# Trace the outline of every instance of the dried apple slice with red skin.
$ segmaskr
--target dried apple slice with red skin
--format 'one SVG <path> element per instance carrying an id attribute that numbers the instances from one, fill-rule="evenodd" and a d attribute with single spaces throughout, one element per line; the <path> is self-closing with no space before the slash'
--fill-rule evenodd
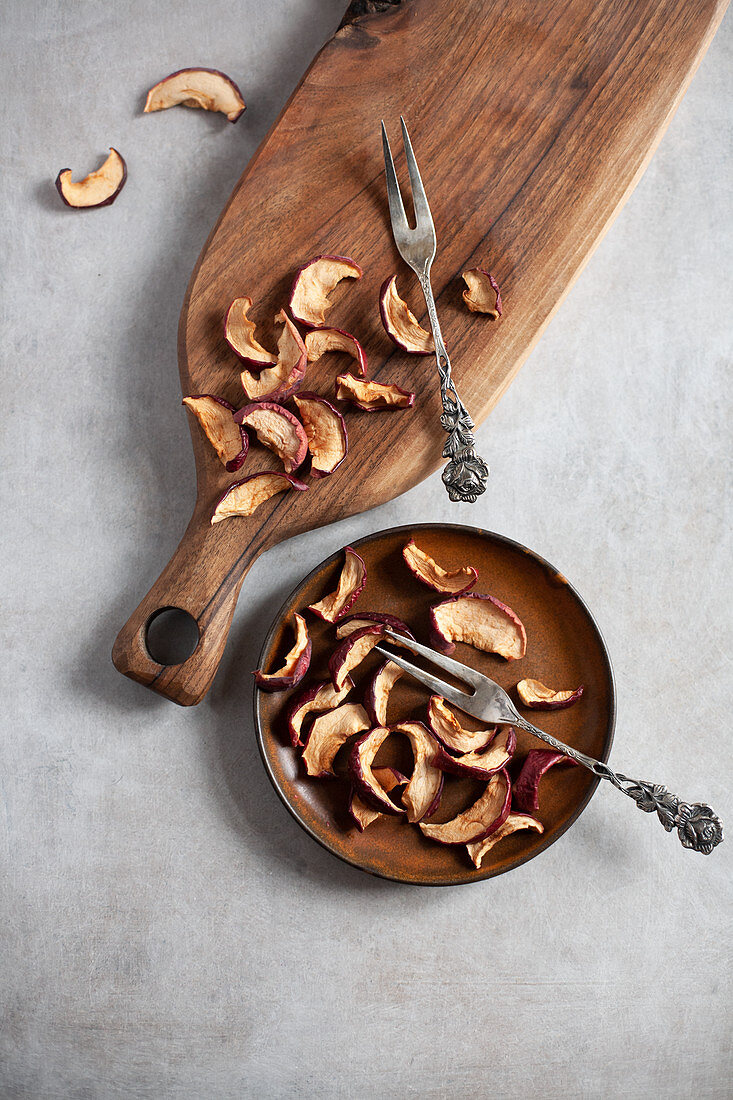
<path id="1" fill-rule="evenodd" d="M 368 806 L 352 788 L 349 797 L 348 811 L 359 831 L 363 832 L 365 828 L 384 814 Z M 396 787 L 408 783 L 408 778 L 394 768 L 388 767 L 374 767 L 372 771 L 374 777 L 387 793 Z"/>
<path id="2" fill-rule="evenodd" d="M 348 257 L 337 255 L 322 254 L 313 258 L 299 268 L 296 274 L 290 296 L 290 309 L 295 320 L 310 327 L 321 327 L 326 325 L 326 311 L 331 308 L 330 295 L 340 281 L 346 278 L 360 279 L 363 273 L 362 269 L 355 261 Z"/>
<path id="3" fill-rule="evenodd" d="M 350 737 L 370 727 L 369 719 L 362 705 L 351 703 L 345 703 L 324 713 L 315 719 L 307 736 L 302 758 L 308 775 L 314 778 L 325 778 L 334 774 L 332 764 L 339 750 Z"/>
<path id="4" fill-rule="evenodd" d="M 349 771 L 355 793 L 370 807 L 382 813 L 394 816 L 401 816 L 405 813 L 404 809 L 395 805 L 388 796 L 374 775 L 372 765 L 375 757 L 385 740 L 390 736 L 391 730 L 385 727 L 375 727 L 356 740 L 352 748 L 349 758 Z"/>
<path id="5" fill-rule="evenodd" d="M 462 277 L 467 286 L 462 295 L 464 301 L 470 311 L 484 314 L 494 321 L 502 315 L 502 301 L 498 284 L 491 273 L 483 269 L 473 268 L 463 272 Z"/>
<path id="6" fill-rule="evenodd" d="M 278 692 L 294 687 L 302 680 L 309 668 L 312 652 L 312 644 L 304 618 L 300 614 L 294 613 L 295 627 L 295 643 L 284 659 L 283 664 L 277 671 L 267 674 L 258 669 L 253 672 L 256 685 L 260 690 L 270 693 Z"/>
<path id="7" fill-rule="evenodd" d="M 390 727 L 391 732 L 401 733 L 407 737 L 410 743 L 414 759 L 414 765 L 411 777 L 402 795 L 402 801 L 407 813 L 407 820 L 414 823 L 432 815 L 439 805 L 443 787 L 443 772 L 436 762 L 440 747 L 424 724 L 417 721 L 406 721 Z"/>
<path id="8" fill-rule="evenodd" d="M 363 704 L 374 726 L 387 726 L 387 709 L 389 697 L 392 687 L 404 674 L 402 669 L 393 662 L 385 661 L 372 676 L 366 688 Z"/>
<path id="9" fill-rule="evenodd" d="M 366 583 L 367 571 L 363 558 L 351 547 L 347 545 L 344 549 L 345 560 L 336 590 L 314 604 L 308 606 L 309 610 L 325 621 L 332 623 L 342 618 L 353 605 L 358 598 Z"/>
<path id="10" fill-rule="evenodd" d="M 225 340 L 242 361 L 253 366 L 259 370 L 277 363 L 278 357 L 260 345 L 255 336 L 256 325 L 247 315 L 253 304 L 251 298 L 244 296 L 233 300 L 227 312 L 224 324 Z"/>
<path id="11" fill-rule="evenodd" d="M 290 703 L 286 716 L 287 727 L 292 747 L 296 748 L 302 744 L 301 737 L 303 721 L 311 713 L 320 713 L 333 709 L 343 703 L 354 686 L 352 681 L 348 677 L 340 691 L 335 690 L 331 681 L 320 681 L 306 686 Z"/>
<path id="12" fill-rule="evenodd" d="M 363 411 L 370 412 L 388 409 L 400 409 L 413 407 L 415 398 L 415 394 L 394 384 L 385 384 L 367 380 L 358 379 L 349 373 L 337 375 L 335 389 L 337 399 L 348 401 Z"/>
<path id="13" fill-rule="evenodd" d="M 552 690 L 537 680 L 531 679 L 524 679 L 518 683 L 516 687 L 518 696 L 522 705 L 528 709 L 547 710 L 553 710 L 564 709 L 572 705 L 580 699 L 584 692 L 583 684 L 574 690 Z"/>
<path id="14" fill-rule="evenodd" d="M 243 407 L 233 416 L 237 423 L 254 431 L 260 443 L 277 455 L 282 462 L 286 473 L 290 474 L 302 464 L 308 454 L 308 441 L 303 425 L 291 412 L 277 403 L 263 401 Z"/>
<path id="15" fill-rule="evenodd" d="M 423 329 L 407 305 L 397 292 L 396 283 L 396 276 L 390 276 L 382 285 L 379 296 L 380 314 L 385 331 L 398 348 L 411 354 L 420 355 L 434 354 L 435 348 L 432 334 Z"/>
<path id="16" fill-rule="evenodd" d="M 428 724 L 431 731 L 441 745 L 450 752 L 456 754 L 479 753 L 488 748 L 496 733 L 496 726 L 475 731 L 463 728 L 455 714 L 442 697 L 433 694 L 428 701 Z"/>
<path id="17" fill-rule="evenodd" d="M 315 362 L 328 352 L 338 352 L 346 354 L 355 360 L 357 370 L 360 376 L 366 376 L 367 368 L 367 360 L 366 355 L 359 341 L 351 334 L 341 329 L 330 327 L 312 329 L 305 337 L 305 345 L 309 362 Z"/>
<path id="18" fill-rule="evenodd" d="M 204 68 L 185 68 L 172 73 L 152 87 L 148 93 L 143 113 L 155 112 L 179 105 L 224 113 L 230 122 L 235 123 L 245 109 L 245 103 L 238 87 L 234 81 L 219 70 Z"/>
<path id="19" fill-rule="evenodd" d="M 477 868 L 481 867 L 483 858 L 492 847 L 506 837 L 519 830 L 532 830 L 539 833 L 544 832 L 544 827 L 540 821 L 531 815 L 510 812 L 503 824 L 488 837 L 479 841 L 471 842 L 466 845 L 469 856 Z"/>
<path id="20" fill-rule="evenodd" d="M 278 340 L 278 360 L 271 366 L 267 366 L 256 375 L 246 369 L 241 372 L 241 381 L 246 396 L 252 401 L 271 400 L 281 402 L 292 396 L 301 386 L 305 377 L 307 361 L 305 346 L 298 330 L 282 309 L 275 317 L 275 323 L 285 325 Z"/>
<path id="21" fill-rule="evenodd" d="M 535 813 L 539 808 L 538 788 L 541 778 L 548 770 L 558 764 L 566 764 L 576 766 L 575 761 L 561 753 L 551 750 L 533 749 L 528 752 L 521 769 L 513 785 L 512 797 L 514 810 L 524 813 Z"/>
<path id="22" fill-rule="evenodd" d="M 338 690 L 342 687 L 347 677 L 365 658 L 383 636 L 383 628 L 377 625 L 373 625 L 354 632 L 341 642 L 329 659 L 329 669 L 334 687 Z"/>
<path id="23" fill-rule="evenodd" d="M 468 593 L 461 596 L 456 596 L 432 607 L 430 614 L 430 636 L 433 646 L 447 654 L 453 653 L 456 641 L 463 642 L 485 652 L 496 653 L 508 661 L 522 658 L 526 651 L 526 633 L 523 623 L 512 609 L 491 595 L 474 593 Z"/>
<path id="24" fill-rule="evenodd" d="M 463 566 L 451 571 L 445 570 L 429 555 L 415 544 L 414 540 L 410 539 L 403 549 L 403 558 L 410 572 L 427 587 L 441 593 L 456 595 L 464 594 L 476 584 L 478 572 L 471 566 Z"/>
<path id="25" fill-rule="evenodd" d="M 248 452 L 249 440 L 245 430 L 234 421 L 235 407 L 223 399 L 209 393 L 185 397 L 182 402 L 193 414 L 228 472 L 236 472 L 244 463 Z"/>
<path id="26" fill-rule="evenodd" d="M 288 474 L 270 471 L 266 471 L 250 475 L 230 486 L 217 503 L 210 521 L 211 526 L 233 517 L 247 517 L 253 514 L 260 505 L 277 493 L 290 489 L 301 491 L 307 490 L 308 486 Z"/>
<path id="27" fill-rule="evenodd" d="M 414 640 L 414 636 L 407 625 L 400 619 L 390 614 L 372 611 L 362 611 L 340 618 L 336 631 L 337 638 L 342 639 L 355 631 L 374 623 L 386 626 L 394 631 Z"/>
<path id="28" fill-rule="evenodd" d="M 301 417 L 312 459 L 310 472 L 312 477 L 317 479 L 329 476 L 342 464 L 348 452 L 348 434 L 345 421 L 340 412 L 327 400 L 321 396 L 311 392 L 301 391 L 293 397 Z"/>
<path id="29" fill-rule="evenodd" d="M 486 749 L 479 751 L 475 751 L 455 757 L 450 754 L 441 746 L 436 757 L 436 765 L 444 771 L 461 776 L 464 775 L 483 780 L 487 780 L 498 771 L 506 767 L 512 757 L 516 747 L 516 734 L 513 727 L 506 726 L 497 732 Z"/>
<path id="30" fill-rule="evenodd" d="M 125 160 L 117 150 L 110 146 L 110 152 L 101 167 L 77 182 L 72 181 L 72 170 L 67 168 L 60 171 L 55 181 L 55 185 L 62 200 L 67 206 L 76 209 L 88 209 L 109 206 L 115 201 L 127 180 L 127 169 Z"/>
<path id="31" fill-rule="evenodd" d="M 453 845 L 479 841 L 489 836 L 501 826 L 509 814 L 511 802 L 511 786 L 507 772 L 502 769 L 490 779 L 484 792 L 476 802 L 454 818 L 442 824 L 435 824 L 420 822 L 419 827 L 425 836 L 443 844 Z"/>

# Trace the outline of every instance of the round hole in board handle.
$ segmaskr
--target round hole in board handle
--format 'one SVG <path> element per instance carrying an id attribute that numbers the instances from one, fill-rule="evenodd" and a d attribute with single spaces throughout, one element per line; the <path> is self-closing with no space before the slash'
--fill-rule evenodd
<path id="1" fill-rule="evenodd" d="M 195 652 L 201 635 L 196 620 L 189 612 L 177 607 L 165 607 L 157 610 L 149 617 L 145 630 L 145 645 L 150 656 L 156 663 L 166 666 L 182 664 Z"/>

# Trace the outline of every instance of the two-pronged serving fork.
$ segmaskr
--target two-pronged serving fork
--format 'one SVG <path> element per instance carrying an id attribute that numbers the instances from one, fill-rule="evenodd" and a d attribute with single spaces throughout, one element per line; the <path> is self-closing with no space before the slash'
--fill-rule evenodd
<path id="1" fill-rule="evenodd" d="M 374 648 L 430 690 L 458 708 L 490 725 L 510 724 L 535 736 L 591 771 L 598 778 L 605 779 L 634 800 L 639 808 L 647 812 L 656 812 L 665 829 L 669 832 L 676 827 L 682 846 L 708 855 L 723 839 L 722 823 L 707 804 L 689 804 L 682 802 L 663 786 L 635 780 L 614 772 L 605 764 L 561 742 L 524 719 L 518 712 L 507 693 L 491 679 L 475 670 L 385 627 L 385 636 L 442 669 L 473 690 L 468 692 L 456 688 L 407 660 L 401 654 L 385 650 L 380 644 Z"/>
<path id="2" fill-rule="evenodd" d="M 451 374 L 451 365 L 442 337 L 430 281 L 430 271 L 437 247 L 435 229 L 417 164 L 404 120 L 400 117 L 416 225 L 412 230 L 408 224 L 385 128 L 382 121 L 382 135 L 391 225 L 396 246 L 402 257 L 417 275 L 425 298 L 434 340 L 443 409 L 441 423 L 448 436 L 442 455 L 450 460 L 441 475 L 451 500 L 473 502 L 485 491 L 489 470 L 486 464 L 474 451 L 473 422 L 457 393 Z"/>

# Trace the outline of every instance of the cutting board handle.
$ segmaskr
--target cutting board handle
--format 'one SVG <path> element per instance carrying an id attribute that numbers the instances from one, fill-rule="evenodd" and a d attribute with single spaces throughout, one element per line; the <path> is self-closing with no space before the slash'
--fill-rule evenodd
<path id="1" fill-rule="evenodd" d="M 118 671 L 182 706 L 197 705 L 207 692 L 215 676 L 225 645 L 241 585 L 245 576 L 261 549 L 244 546 L 228 534 L 209 524 L 208 519 L 195 513 L 178 547 L 158 579 L 118 634 L 112 652 L 112 660 Z M 198 642 L 190 656 L 178 664 L 162 665 L 152 657 L 148 649 L 148 626 L 158 613 L 169 609 L 179 609 L 193 617 L 198 629 Z"/>

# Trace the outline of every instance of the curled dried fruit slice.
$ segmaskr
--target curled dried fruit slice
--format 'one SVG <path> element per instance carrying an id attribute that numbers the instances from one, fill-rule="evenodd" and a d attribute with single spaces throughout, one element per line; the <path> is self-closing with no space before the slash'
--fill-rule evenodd
<path id="1" fill-rule="evenodd" d="M 502 314 L 502 302 L 499 287 L 493 276 L 487 270 L 476 268 L 463 271 L 462 276 L 466 284 L 466 288 L 463 292 L 462 297 L 470 311 L 482 313 L 495 320 Z"/>
<path id="2" fill-rule="evenodd" d="M 246 296 L 234 299 L 227 312 L 225 320 L 225 339 L 234 352 L 244 361 L 260 369 L 266 366 L 277 364 L 278 357 L 261 346 L 255 338 L 255 323 L 248 318 L 248 313 L 252 306 L 252 299 Z"/>
<path id="3" fill-rule="evenodd" d="M 550 710 L 563 709 L 570 706 L 583 696 L 584 689 L 582 685 L 574 690 L 552 690 L 537 680 L 529 679 L 523 679 L 517 685 L 517 693 L 522 704 L 529 709 Z"/>
<path id="4" fill-rule="evenodd" d="M 393 803 L 373 773 L 372 764 L 377 753 L 391 732 L 388 728 L 377 727 L 370 730 L 354 743 L 349 759 L 349 771 L 356 794 L 369 806 L 379 812 L 400 817 L 405 811 Z"/>
<path id="5" fill-rule="evenodd" d="M 308 775 L 315 777 L 325 777 L 333 774 L 333 762 L 341 746 L 353 735 L 369 728 L 369 719 L 364 709 L 358 704 L 345 703 L 319 716 L 314 722 L 306 739 L 303 759 Z"/>
<path id="6" fill-rule="evenodd" d="M 179 104 L 190 107 L 224 113 L 230 122 L 236 122 L 245 109 L 245 104 L 239 89 L 231 79 L 220 71 L 206 68 L 187 68 L 172 73 L 151 88 L 148 93 L 143 113 L 159 111 Z"/>
<path id="7" fill-rule="evenodd" d="M 431 557 L 417 546 L 411 538 L 403 549 L 403 557 L 408 568 L 418 580 L 435 591 L 457 595 L 465 593 L 475 584 L 478 576 L 477 571 L 471 566 L 463 566 L 451 571 L 445 570 Z"/>
<path id="8" fill-rule="evenodd" d="M 303 679 L 309 667 L 312 651 L 312 644 L 304 618 L 295 612 L 295 643 L 284 659 L 283 665 L 277 671 L 267 674 L 258 669 L 253 673 L 257 687 L 266 692 L 278 692 L 295 686 Z"/>
<path id="9" fill-rule="evenodd" d="M 290 489 L 305 491 L 309 487 L 288 474 L 267 471 L 253 474 L 232 485 L 223 495 L 216 506 L 210 521 L 212 525 L 235 516 L 249 517 L 264 502 L 279 492 Z"/>
<path id="10" fill-rule="evenodd" d="M 391 731 L 404 734 L 408 738 L 413 752 L 414 764 L 412 775 L 402 795 L 402 802 L 406 808 L 408 821 L 417 822 L 434 813 L 439 804 L 443 787 L 443 773 L 436 763 L 440 748 L 426 727 L 421 722 L 407 721 L 391 727 Z"/>
<path id="11" fill-rule="evenodd" d="M 337 376 L 335 386 L 337 399 L 348 401 L 364 411 L 370 412 L 385 409 L 395 409 L 413 407 L 415 398 L 415 393 L 405 390 L 394 384 L 384 384 L 373 381 L 360 380 L 349 374 L 341 374 Z"/>
<path id="12" fill-rule="evenodd" d="M 574 761 L 562 753 L 551 750 L 542 750 L 538 749 L 529 751 L 518 776 L 513 786 L 513 805 L 516 810 L 525 813 L 532 813 L 537 811 L 539 807 L 538 789 L 540 780 L 547 770 L 560 763 L 576 765 Z"/>
<path id="13" fill-rule="evenodd" d="M 319 713 L 333 709 L 342 703 L 353 688 L 353 683 L 348 677 L 340 691 L 335 690 L 331 681 L 321 681 L 307 686 L 291 702 L 286 715 L 287 726 L 291 742 L 294 748 L 298 747 L 301 743 L 302 724 L 309 713 Z"/>
<path id="14" fill-rule="evenodd" d="M 340 619 L 335 635 L 340 639 L 373 623 L 382 624 L 389 627 L 394 631 L 414 640 L 414 636 L 405 623 L 394 615 L 372 611 L 361 611 Z"/>
<path id="15" fill-rule="evenodd" d="M 246 395 L 252 402 L 267 399 L 275 401 L 284 401 L 300 388 L 305 376 L 307 360 L 305 346 L 299 333 L 284 311 L 280 310 L 275 318 L 275 324 L 282 323 L 284 327 L 278 341 L 278 358 L 274 365 L 266 367 L 257 375 L 246 369 L 241 372 L 241 382 Z"/>
<path id="16" fill-rule="evenodd" d="M 302 266 L 296 274 L 290 298 L 290 308 L 294 318 L 301 323 L 316 327 L 326 325 L 325 313 L 331 306 L 329 295 L 343 278 L 360 279 L 363 273 L 361 267 L 348 257 L 336 255 L 319 255 Z"/>
<path id="17" fill-rule="evenodd" d="M 521 621 L 512 609 L 494 597 L 486 594 L 469 593 L 462 596 L 454 597 L 434 606 L 430 611 L 432 644 L 444 653 L 450 653 L 454 650 L 456 641 L 465 643 L 485 652 L 496 653 L 508 660 L 518 659 L 524 656 L 526 649 L 526 631 Z"/>
<path id="18" fill-rule="evenodd" d="M 403 670 L 393 662 L 387 660 L 379 668 L 370 680 L 364 696 L 364 706 L 374 726 L 387 726 L 387 707 L 390 693 L 393 686 L 403 676 Z"/>
<path id="19" fill-rule="evenodd" d="M 466 847 L 469 855 L 477 868 L 481 867 L 483 858 L 492 847 L 506 837 L 519 830 L 533 830 L 539 833 L 544 832 L 544 827 L 540 821 L 530 815 L 524 814 L 510 813 L 502 825 L 488 837 L 482 840 L 468 843 Z"/>
<path id="20" fill-rule="evenodd" d="M 248 451 L 249 441 L 246 433 L 234 420 L 235 407 L 223 399 L 213 395 L 193 395 L 184 398 L 182 402 L 195 416 L 228 472 L 235 472 L 244 464 Z"/>
<path id="21" fill-rule="evenodd" d="M 404 300 L 399 296 L 396 286 L 396 276 L 392 276 L 383 283 L 379 294 L 381 320 L 387 333 L 397 346 L 408 353 L 419 355 L 428 355 L 434 352 L 435 347 L 432 335 L 422 328 Z"/>
<path id="22" fill-rule="evenodd" d="M 340 329 L 329 327 L 315 329 L 306 334 L 305 343 L 309 362 L 314 362 L 327 352 L 342 352 L 352 357 L 355 361 L 360 375 L 365 377 L 367 368 L 366 356 L 360 343 L 354 336 Z"/>
<path id="23" fill-rule="evenodd" d="M 254 430 L 259 441 L 282 460 L 286 473 L 291 473 L 301 465 L 308 453 L 308 440 L 303 426 L 293 414 L 277 403 L 264 401 L 246 406 L 237 412 L 234 418 L 237 423 Z"/>
<path id="24" fill-rule="evenodd" d="M 350 673 L 360 664 L 379 641 L 383 634 L 382 627 L 374 625 L 355 632 L 346 638 L 336 649 L 329 660 L 329 669 L 334 687 L 338 690 L 342 687 Z"/>
<path id="25" fill-rule="evenodd" d="M 425 836 L 444 844 L 465 844 L 486 838 L 499 828 L 508 817 L 511 800 L 511 788 L 507 772 L 502 770 L 492 777 L 482 795 L 474 804 L 451 820 L 441 824 L 420 823 L 420 828 Z"/>
<path id="26" fill-rule="evenodd" d="M 299 411 L 308 441 L 308 447 L 312 456 L 311 473 L 312 478 L 321 478 L 332 474 L 344 460 L 348 451 L 348 434 L 343 416 L 329 401 L 317 394 L 303 391 L 295 395 L 293 399 Z"/>
<path id="27" fill-rule="evenodd" d="M 66 205 L 73 208 L 92 208 L 112 205 L 125 183 L 127 176 L 126 162 L 119 152 L 111 146 L 109 154 L 102 166 L 78 182 L 72 182 L 72 169 L 61 170 L 56 178 L 55 185 L 61 198 Z"/>
<path id="28" fill-rule="evenodd" d="M 496 732 L 496 727 L 470 731 L 462 727 L 455 714 L 440 696 L 432 695 L 428 704 L 428 721 L 433 734 L 442 745 L 453 753 L 463 754 L 483 752 L 490 744 Z"/>
<path id="29" fill-rule="evenodd" d="M 344 551 L 345 558 L 338 584 L 335 591 L 325 596 L 318 602 L 308 606 L 310 610 L 325 621 L 333 623 L 344 615 L 355 602 L 366 584 L 367 572 L 365 562 L 357 552 L 351 547 L 347 546 Z"/>
<path id="30" fill-rule="evenodd" d="M 454 757 L 441 747 L 436 758 L 436 765 L 444 771 L 459 775 L 465 775 L 480 779 L 486 780 L 509 763 L 516 746 L 516 735 L 513 728 L 506 726 L 496 733 L 487 748 Z"/>
<path id="31" fill-rule="evenodd" d="M 369 825 L 382 816 L 381 812 L 373 809 L 364 802 L 352 788 L 349 800 L 348 811 L 359 831 L 363 831 Z M 388 792 L 408 782 L 407 777 L 394 768 L 388 767 L 373 767 L 373 773 L 374 777 L 384 790 Z"/>

